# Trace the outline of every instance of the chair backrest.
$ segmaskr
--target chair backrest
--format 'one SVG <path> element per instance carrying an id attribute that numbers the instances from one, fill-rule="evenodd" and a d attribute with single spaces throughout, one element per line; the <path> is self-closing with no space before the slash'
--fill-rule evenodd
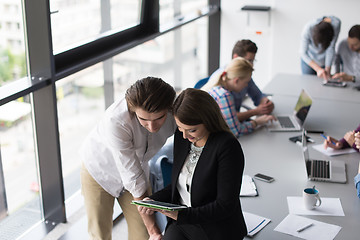
<path id="1" fill-rule="evenodd" d="M 201 79 L 195 84 L 194 88 L 196 89 L 200 89 L 202 87 L 208 82 L 209 78 L 210 77 L 206 77 L 206 78 Z"/>
<path id="2" fill-rule="evenodd" d="M 162 158 L 161 161 L 161 168 L 163 180 L 163 183 L 164 187 L 171 183 L 172 164 L 172 163 L 168 161 L 168 158 Z"/>

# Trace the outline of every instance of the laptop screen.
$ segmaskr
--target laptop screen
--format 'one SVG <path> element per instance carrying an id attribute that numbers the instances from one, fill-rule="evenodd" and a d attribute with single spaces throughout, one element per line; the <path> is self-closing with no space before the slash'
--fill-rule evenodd
<path id="1" fill-rule="evenodd" d="M 309 159 L 309 153 L 307 144 L 306 133 L 306 132 L 303 128 L 302 133 L 302 148 L 303 158 L 305 163 L 307 176 L 310 176 L 311 168 L 311 161 Z"/>
<path id="2" fill-rule="evenodd" d="M 310 96 L 306 93 L 304 89 L 302 89 L 298 100 L 295 107 L 294 112 L 295 110 L 295 115 L 300 122 L 300 123 L 302 126 L 306 118 L 310 108 L 312 104 L 312 100 Z"/>

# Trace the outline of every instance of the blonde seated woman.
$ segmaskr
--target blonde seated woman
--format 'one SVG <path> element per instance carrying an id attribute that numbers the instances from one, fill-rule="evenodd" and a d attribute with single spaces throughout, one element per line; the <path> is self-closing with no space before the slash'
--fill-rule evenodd
<path id="1" fill-rule="evenodd" d="M 237 137 L 253 132 L 257 127 L 277 119 L 271 115 L 262 115 L 248 121 L 240 121 L 238 116 L 239 112 L 236 110 L 234 97 L 231 92 L 239 92 L 246 87 L 251 79 L 253 70 L 252 64 L 242 57 L 237 57 L 232 60 L 225 69 L 226 70 L 216 77 L 216 83 L 211 79 L 201 90 L 208 90 L 209 94 L 215 99 L 219 106 L 225 120 L 233 134 Z"/>

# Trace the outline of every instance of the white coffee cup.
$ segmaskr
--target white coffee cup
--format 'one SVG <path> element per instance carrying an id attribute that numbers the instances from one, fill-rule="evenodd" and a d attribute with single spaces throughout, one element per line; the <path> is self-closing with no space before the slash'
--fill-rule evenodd
<path id="1" fill-rule="evenodd" d="M 321 200 L 319 195 L 319 191 L 314 188 L 305 188 L 303 192 L 303 196 L 304 204 L 306 209 L 311 210 L 320 206 L 321 204 Z"/>

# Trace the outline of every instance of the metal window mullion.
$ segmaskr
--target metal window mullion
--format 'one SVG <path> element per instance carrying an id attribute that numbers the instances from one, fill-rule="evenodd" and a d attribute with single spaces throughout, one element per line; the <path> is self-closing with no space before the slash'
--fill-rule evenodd
<path id="1" fill-rule="evenodd" d="M 179 29 L 174 30 L 173 39 L 174 37 L 174 50 L 173 48 L 174 55 L 174 63 L 173 67 L 174 73 L 173 72 L 174 80 L 174 87 L 178 87 L 181 86 L 182 76 L 182 66 L 183 68 L 182 61 L 182 28 L 177 28 Z M 174 0 L 174 18 L 181 15 L 181 1 L 179 0 Z"/>
<path id="2" fill-rule="evenodd" d="M 5 186 L 4 176 L 2 164 L 1 153 L 1 147 L 0 150 L 0 220 L 6 217 L 8 213 L 8 209 L 7 202 Z"/>
<path id="3" fill-rule="evenodd" d="M 208 30 L 209 28 L 208 35 L 209 42 L 208 47 L 208 74 L 210 77 L 210 74 L 214 72 L 219 67 L 220 57 L 220 34 L 221 34 L 220 30 L 221 22 L 221 11 L 219 10 L 214 14 L 210 15 L 209 17 Z M 221 0 L 209 0 L 209 5 L 213 7 L 217 7 L 220 8 Z"/>
<path id="4" fill-rule="evenodd" d="M 56 88 L 54 78 L 54 61 L 50 23 L 50 9 L 48 0 L 23 0 L 25 35 L 27 49 L 28 71 L 32 81 L 43 81 L 48 80 L 49 84 L 31 94 L 33 122 L 34 125 L 35 145 L 41 191 L 42 209 L 44 218 L 50 222 L 57 223 L 66 221 L 62 172 L 61 164 L 60 145 L 58 124 L 56 94 Z"/>

